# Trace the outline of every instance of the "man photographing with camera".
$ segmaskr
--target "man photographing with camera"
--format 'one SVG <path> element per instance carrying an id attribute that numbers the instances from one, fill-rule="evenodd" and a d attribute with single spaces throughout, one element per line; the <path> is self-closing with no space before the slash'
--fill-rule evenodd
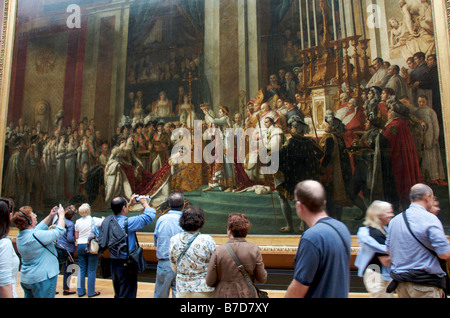
<path id="1" fill-rule="evenodd" d="M 126 264 L 127 254 L 133 250 L 136 246 L 136 232 L 149 224 L 155 219 L 156 211 L 150 206 L 147 198 L 138 196 L 134 193 L 129 202 L 123 197 L 116 197 L 111 202 L 111 208 L 114 214 L 109 216 L 103 221 L 100 229 L 99 244 L 101 250 L 109 249 L 111 261 L 111 275 L 115 294 L 115 298 L 136 298 L 137 292 L 137 272 L 128 271 Z M 128 217 L 129 209 L 138 202 L 144 207 L 143 213 L 136 216 Z"/>

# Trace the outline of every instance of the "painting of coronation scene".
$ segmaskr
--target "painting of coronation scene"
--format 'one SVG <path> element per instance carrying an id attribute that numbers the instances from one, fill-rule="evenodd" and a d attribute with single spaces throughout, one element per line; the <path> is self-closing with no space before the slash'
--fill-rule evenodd
<path id="1" fill-rule="evenodd" d="M 224 234 L 227 215 L 232 212 L 246 213 L 252 220 L 252 234 L 282 235 L 303 232 L 306 226 L 296 219 L 292 202 L 295 185 L 300 181 L 313 179 L 322 182 L 327 192 L 327 213 L 348 225 L 353 235 L 361 224 L 367 208 L 375 199 L 391 202 L 397 214 L 409 206 L 409 189 L 416 183 L 425 183 L 432 187 L 442 208 L 439 217 L 448 230 L 448 178 L 443 111 L 439 82 L 439 59 L 436 49 L 432 2 L 424 0 L 349 1 L 337 0 L 268 0 L 246 1 L 192 0 L 122 0 L 100 1 L 33 0 L 18 2 L 14 41 L 11 81 L 5 126 L 6 139 L 3 152 L 2 196 L 12 198 L 17 206 L 30 206 L 45 214 L 55 205 L 89 203 L 97 215 L 109 215 L 111 199 L 119 196 L 148 195 L 159 214 L 167 213 L 167 199 L 171 192 L 183 192 L 189 204 L 201 206 L 208 214 L 207 231 Z"/>

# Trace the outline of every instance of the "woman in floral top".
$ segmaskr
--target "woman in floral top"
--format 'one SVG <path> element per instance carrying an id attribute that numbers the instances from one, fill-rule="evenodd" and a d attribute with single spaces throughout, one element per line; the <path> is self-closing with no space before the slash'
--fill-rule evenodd
<path id="1" fill-rule="evenodd" d="M 187 207 L 180 218 L 180 226 L 184 231 L 172 237 L 170 241 L 170 260 L 173 271 L 177 273 L 176 280 L 177 294 L 177 298 L 208 298 L 213 297 L 214 292 L 214 288 L 207 285 L 205 279 L 210 259 L 213 252 L 216 246 L 215 242 L 210 235 L 201 234 L 200 230 L 203 226 L 205 222 L 205 212 L 200 208 L 191 206 Z"/>

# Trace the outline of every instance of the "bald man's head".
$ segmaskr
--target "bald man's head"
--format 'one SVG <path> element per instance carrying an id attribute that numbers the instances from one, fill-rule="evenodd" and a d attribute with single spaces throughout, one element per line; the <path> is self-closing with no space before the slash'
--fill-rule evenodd
<path id="1" fill-rule="evenodd" d="M 426 195 L 433 195 L 433 191 L 428 185 L 422 184 L 417 184 L 410 188 L 410 200 L 411 202 L 415 202 L 423 200 Z"/>
<path id="2" fill-rule="evenodd" d="M 422 184 L 417 184 L 412 187 L 411 186 L 410 195 L 410 199 L 411 203 L 415 203 L 423 206 L 427 211 L 431 212 L 433 207 L 434 201 L 434 196 L 433 191 L 428 185 Z"/>
<path id="3" fill-rule="evenodd" d="M 304 205 L 310 212 L 315 213 L 321 212 L 324 210 L 326 202 L 326 193 L 324 187 L 318 181 L 308 180 L 298 183 L 296 187 L 295 192 L 296 199 L 300 201 L 302 205 Z"/>

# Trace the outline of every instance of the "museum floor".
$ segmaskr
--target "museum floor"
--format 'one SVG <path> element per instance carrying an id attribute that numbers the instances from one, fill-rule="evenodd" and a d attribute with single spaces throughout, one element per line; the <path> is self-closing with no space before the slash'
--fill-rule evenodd
<path id="1" fill-rule="evenodd" d="M 96 283 L 96 291 L 100 292 L 100 295 L 95 298 L 114 298 L 114 293 L 111 280 L 109 279 L 103 279 L 97 278 Z M 155 284 L 151 282 L 141 281 L 141 278 L 138 284 L 138 291 L 137 298 L 153 298 L 154 288 Z M 62 285 L 63 275 L 58 275 L 57 291 L 59 292 L 54 298 L 62 298 L 66 299 L 71 298 L 79 298 L 76 294 L 64 296 L 62 292 Z M 269 298 L 284 298 L 285 290 L 268 289 L 263 286 L 264 290 L 269 293 Z M 369 298 L 369 295 L 365 292 L 351 292 L 348 298 Z M 71 281 L 71 289 L 76 291 L 77 279 L 75 276 Z M 19 286 L 17 286 L 17 290 L 18 298 L 23 298 L 23 289 Z"/>

